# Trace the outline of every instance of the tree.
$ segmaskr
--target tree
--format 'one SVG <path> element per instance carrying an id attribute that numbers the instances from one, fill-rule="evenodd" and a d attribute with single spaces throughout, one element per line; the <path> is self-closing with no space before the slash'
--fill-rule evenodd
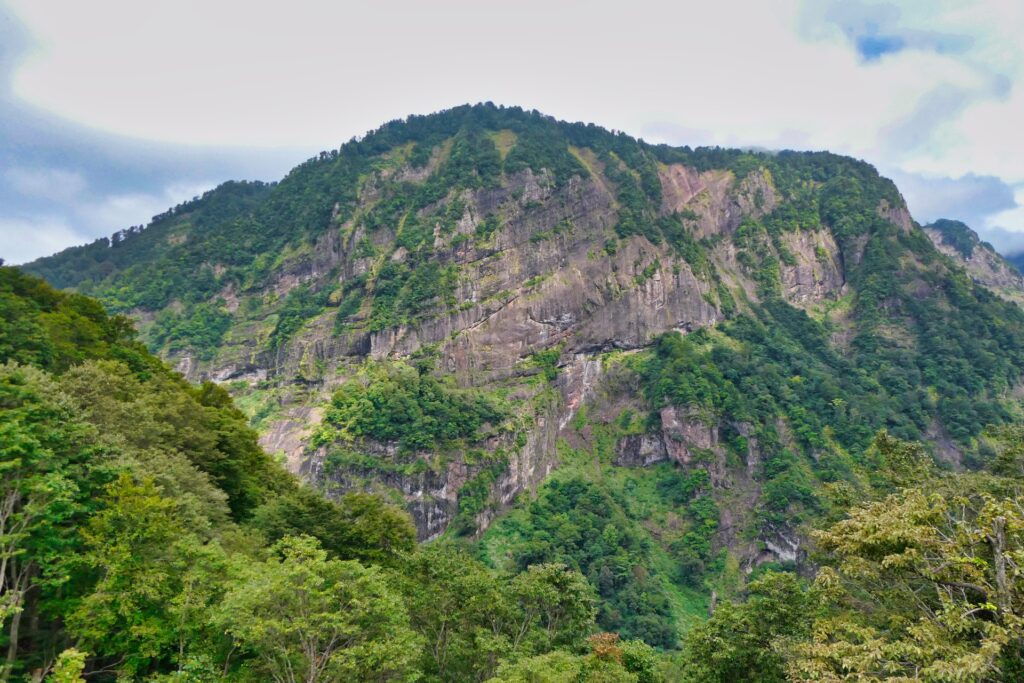
<path id="1" fill-rule="evenodd" d="M 931 457 L 920 442 L 908 442 L 893 437 L 883 429 L 875 437 L 864 457 L 869 466 L 869 474 L 873 487 L 883 493 L 887 493 L 899 488 L 918 485 L 932 476 L 934 469 L 934 464 Z"/>
<path id="2" fill-rule="evenodd" d="M 83 533 L 86 547 L 81 556 L 71 562 L 82 565 L 96 577 L 96 582 L 67 617 L 68 630 L 91 652 L 120 662 L 118 668 L 123 675 L 133 676 L 145 673 L 182 650 L 180 626 L 168 606 L 173 604 L 181 590 L 182 546 L 192 540 L 175 515 L 175 502 L 161 496 L 151 480 L 136 482 L 130 474 L 125 473 L 108 486 L 104 508 L 92 517 Z"/>
<path id="3" fill-rule="evenodd" d="M 525 641 L 532 641 L 532 651 L 536 652 L 559 646 L 571 645 L 582 640 L 592 629 L 596 612 L 594 604 L 595 600 L 591 586 L 579 572 L 569 570 L 565 565 L 553 563 L 531 566 L 511 581 L 511 599 L 519 609 L 513 635 L 513 649 L 517 649 Z"/>
<path id="4" fill-rule="evenodd" d="M 787 669 L 792 680 L 854 680 L 868 682 L 894 679 L 975 682 L 1001 680 L 1007 670 L 1020 670 L 1024 628 L 1024 513 L 1019 483 L 996 480 L 986 475 L 960 475 L 930 482 L 931 494 L 919 489 L 908 489 L 852 511 L 846 519 L 817 534 L 817 541 L 833 566 L 822 569 L 816 580 L 822 594 L 830 596 L 833 610 L 815 620 L 810 640 L 792 646 Z"/>
<path id="5" fill-rule="evenodd" d="M 413 551 L 416 546 L 416 529 L 407 511 L 386 501 L 379 495 L 357 492 L 351 492 L 342 497 L 338 504 L 340 511 L 340 531 L 346 551 L 354 558 L 371 563 L 386 563 L 394 561 L 397 555 Z"/>
<path id="6" fill-rule="evenodd" d="M 662 678 L 655 670 L 654 649 L 640 641 L 621 641 L 618 635 L 613 633 L 598 633 L 588 639 L 590 654 L 583 658 L 580 679 L 581 683 L 661 683 Z"/>
<path id="7" fill-rule="evenodd" d="M 663 677 L 659 670 L 659 662 L 657 653 L 653 648 L 642 641 L 636 640 L 631 640 L 620 643 L 623 665 L 626 670 L 633 673 L 637 676 L 637 683 L 662 683 Z"/>
<path id="8" fill-rule="evenodd" d="M 495 672 L 500 662 L 545 653 L 556 647 L 576 648 L 593 628 L 595 611 L 593 591 L 584 577 L 560 564 L 539 564 L 514 577 L 494 572 L 458 548 L 445 544 L 436 544 L 414 555 L 403 569 L 404 589 L 415 629 L 424 636 L 426 643 L 423 668 L 429 680 L 460 682 L 485 680 Z"/>
<path id="9" fill-rule="evenodd" d="M 581 658 L 568 652 L 559 650 L 549 653 L 520 659 L 503 663 L 498 669 L 494 678 L 490 679 L 487 683 L 579 683 L 583 664 Z"/>
<path id="10" fill-rule="evenodd" d="M 611 633 L 600 633 L 590 637 L 587 642 L 589 653 L 585 655 L 577 655 L 561 650 L 502 663 L 494 677 L 486 683 L 663 683 L 663 677 L 657 670 L 658 662 L 655 650 L 641 641 L 620 641 L 618 635 Z"/>
<path id="11" fill-rule="evenodd" d="M 513 646 L 509 631 L 514 618 L 514 609 L 498 577 L 479 562 L 464 552 L 445 544 L 438 544 L 426 548 L 412 557 L 402 571 L 403 587 L 413 627 L 426 640 L 422 668 L 428 680 L 456 683 L 486 680 L 496 668 L 500 660 L 512 653 Z"/>
<path id="12" fill-rule="evenodd" d="M 408 625 L 408 616 L 398 596 L 388 586 L 382 570 L 351 561 L 331 560 L 315 540 L 309 537 L 287 537 L 272 547 L 273 556 L 262 562 L 246 562 L 238 570 L 239 575 L 217 611 L 216 620 L 244 651 L 252 656 L 249 668 L 254 680 L 270 679 L 283 683 L 350 680 L 371 683 L 416 680 L 417 673 L 413 664 L 419 643 Z"/>
<path id="13" fill-rule="evenodd" d="M 774 646 L 777 641 L 805 634 L 816 597 L 803 588 L 799 579 L 792 574 L 770 572 L 748 585 L 748 600 L 743 604 L 723 603 L 708 621 L 692 629 L 686 638 L 684 658 L 688 679 L 697 683 L 732 683 L 749 682 L 782 683 L 786 680 L 783 659 Z"/>
<path id="14" fill-rule="evenodd" d="M 34 609 L 51 597 L 69 578 L 61 566 L 66 558 L 73 555 L 79 544 L 76 527 L 93 506 L 93 494 L 110 476 L 109 451 L 97 445 L 95 430 L 78 420 L 55 385 L 46 374 L 35 369 L 10 364 L 0 366 L 0 622 L 6 626 L 7 652 L 3 675 L 9 677 L 19 659 L 20 627 L 27 608 L 26 596 L 33 587 L 39 588 Z"/>
<path id="15" fill-rule="evenodd" d="M 995 430 L 990 434 L 995 448 L 995 457 L 991 465 L 992 471 L 1001 476 L 1024 479 L 1024 425 L 1010 425 Z"/>
<path id="16" fill-rule="evenodd" d="M 393 564 L 402 553 L 410 552 L 415 548 L 416 536 L 415 527 L 406 511 L 385 501 L 381 496 L 364 493 L 349 493 L 337 502 L 327 500 L 322 494 L 307 486 L 299 486 L 266 502 L 255 511 L 251 525 L 266 535 L 271 543 L 289 535 L 310 535 L 316 537 L 326 551 L 341 559 L 354 559 L 373 564 Z"/>
<path id="17" fill-rule="evenodd" d="M 48 679 L 49 683 L 85 683 L 85 679 L 82 676 L 85 666 L 86 654 L 74 648 L 70 648 L 61 652 Z"/>

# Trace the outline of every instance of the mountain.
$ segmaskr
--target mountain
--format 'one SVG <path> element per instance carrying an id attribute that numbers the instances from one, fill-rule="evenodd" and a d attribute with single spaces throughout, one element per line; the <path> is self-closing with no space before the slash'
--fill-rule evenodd
<path id="1" fill-rule="evenodd" d="M 193 381 L 213 380 L 229 390 L 259 432 L 261 445 L 332 498 L 357 490 L 382 492 L 411 511 L 420 538 L 466 537 L 491 566 L 518 568 L 552 560 L 578 567 L 601 590 L 600 626 L 665 647 L 706 610 L 711 592 L 729 596 L 735 577 L 764 566 L 806 566 L 806 527 L 869 491 L 875 434 L 924 442 L 938 463 L 952 472 L 979 467 L 992 457 L 985 429 L 1017 418 L 1024 365 L 1024 312 L 1002 297 L 1014 288 L 1012 272 L 986 260 L 994 279 L 975 274 L 973 254 L 989 253 L 983 244 L 963 250 L 939 223 L 924 230 L 912 219 L 896 186 L 864 162 L 828 153 L 766 153 L 653 145 L 588 124 L 566 123 L 516 108 L 476 105 L 394 122 L 299 165 L 277 184 L 229 182 L 134 229 L 29 264 L 24 269 L 133 317 L 147 345 Z M 651 578 L 639 582 L 621 573 L 624 565 Z"/>
<path id="2" fill-rule="evenodd" d="M 967 271 L 972 278 L 991 289 L 1001 296 L 1018 304 L 1024 303 L 1024 279 L 1013 262 L 997 253 L 991 245 L 980 240 L 977 234 L 962 222 L 943 219 L 923 227 L 924 231 L 942 253 L 952 258 Z"/>
<path id="3" fill-rule="evenodd" d="M 1010 264 L 1012 265 L 1020 272 L 1023 267 L 1024 269 L 1024 253 L 1017 253 L 1015 254 L 1010 254 L 1005 257 Z"/>
<path id="4" fill-rule="evenodd" d="M 596 681 L 770 681 L 923 676 L 935 680 L 1014 680 L 1023 660 L 1024 583 L 1014 568 L 1024 546 L 1020 500 L 1024 312 L 976 267 L 987 246 L 954 225 L 918 226 L 895 186 L 866 163 L 832 154 L 671 148 L 513 108 L 476 105 L 391 123 L 299 166 L 277 184 L 229 182 L 140 226 L 25 266 L 66 293 L 13 269 L 0 269 L 0 417 L 3 494 L 31 531 L 0 536 L 0 547 L 23 591 L 0 590 L 9 671 L 60 679 L 255 680 Z M 185 374 L 186 382 L 135 341 L 129 318 L 148 347 Z M 256 442 L 260 444 L 323 494 L 298 484 Z"/>

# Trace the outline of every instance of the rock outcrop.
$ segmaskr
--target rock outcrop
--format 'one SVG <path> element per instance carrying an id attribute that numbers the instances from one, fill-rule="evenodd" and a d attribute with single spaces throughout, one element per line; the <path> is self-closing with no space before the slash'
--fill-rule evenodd
<path id="1" fill-rule="evenodd" d="M 781 240 L 793 260 L 789 263 L 783 262 L 781 266 L 781 278 L 784 298 L 792 304 L 804 308 L 829 300 L 836 300 L 845 293 L 845 277 L 839 249 L 831 233 L 824 229 L 784 233 Z"/>
<path id="2" fill-rule="evenodd" d="M 960 221 L 941 220 L 924 227 L 924 231 L 932 241 L 938 250 L 964 267 L 968 274 L 977 282 L 981 283 L 1001 296 L 1020 305 L 1024 305 L 1024 278 L 1016 268 L 994 250 L 988 243 L 982 242 L 976 233 Z"/>
<path id="3" fill-rule="evenodd" d="M 600 373 L 599 353 L 644 348 L 656 336 L 670 330 L 688 331 L 715 324 L 722 316 L 713 282 L 700 275 L 665 242 L 655 243 L 639 235 L 617 240 L 614 249 L 605 247 L 618 219 L 616 197 L 602 178 L 575 176 L 559 188 L 548 177 L 525 170 L 496 187 L 466 191 L 456 198 L 464 208 L 451 232 L 434 231 L 434 258 L 460 273 L 450 302 L 416 323 L 375 329 L 336 330 L 331 308 L 306 323 L 282 347 L 268 348 L 269 329 L 253 322 L 228 334 L 215 358 L 208 360 L 185 354 L 177 359 L 178 368 L 189 377 L 271 389 L 277 405 L 262 425 L 262 443 L 269 451 L 282 453 L 291 468 L 323 486 L 330 494 L 378 484 L 403 495 L 424 539 L 442 533 L 457 512 L 459 486 L 477 473 L 461 462 L 432 462 L 430 453 L 416 456 L 432 464 L 414 476 L 374 471 L 338 471 L 326 467 L 328 448 L 308 449 L 309 438 L 332 391 L 362 360 L 406 358 L 430 348 L 436 351 L 440 368 L 466 387 L 525 382 L 523 362 L 536 352 L 559 347 L 563 361 L 556 402 L 527 416 L 533 425 L 518 447 L 490 442 L 484 448 L 504 447 L 512 454 L 493 490 L 494 510 L 540 482 L 555 464 L 555 443 Z M 660 170 L 665 216 L 685 212 L 697 238 L 720 239 L 733 233 L 745 216 L 764 216 L 777 202 L 769 175 L 755 172 L 738 183 L 729 172 L 702 172 L 674 163 Z M 362 254 L 369 234 L 360 222 L 351 220 L 322 235 L 307 253 L 284 264 L 264 289 L 281 298 L 299 286 L 321 287 L 333 280 L 343 286 L 380 266 Z M 787 235 L 785 242 L 799 262 L 783 275 L 788 296 L 802 305 L 838 295 L 843 283 L 834 243 L 827 232 Z M 675 421 L 671 410 L 664 415 L 666 431 L 657 452 L 639 456 L 642 464 L 665 456 L 684 463 L 693 457 L 690 448 L 712 449 L 714 436 L 691 420 Z M 730 250 L 708 252 L 727 274 L 727 286 L 753 293 L 756 287 Z M 372 234 L 374 249 L 388 252 L 396 233 L 385 229 Z M 502 215 L 501 225 L 484 240 L 477 233 L 486 216 Z M 365 443 L 359 447 L 369 455 L 386 459 L 394 445 Z M 402 168 L 391 175 L 415 182 L 423 176 Z M 409 257 L 400 246 L 388 258 L 397 263 Z M 360 199 L 371 204 L 379 195 L 379 188 Z M 477 520 L 485 526 L 493 511 Z"/>

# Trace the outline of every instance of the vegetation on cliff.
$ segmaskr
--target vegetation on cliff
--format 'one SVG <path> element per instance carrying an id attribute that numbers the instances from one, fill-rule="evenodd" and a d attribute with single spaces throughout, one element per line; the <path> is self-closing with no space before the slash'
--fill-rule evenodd
<path id="1" fill-rule="evenodd" d="M 417 551 L 412 524 L 402 511 L 373 496 L 354 493 L 333 504 L 301 484 L 258 448 L 255 436 L 224 391 L 211 384 L 190 386 L 135 342 L 128 321 L 107 315 L 92 299 L 60 292 L 12 268 L 0 268 L 0 315 L 15 323 L 0 330 L 0 491 L 2 510 L 0 606 L 8 681 L 53 676 L 55 680 L 265 680 L 458 681 L 486 679 L 502 665 L 564 647 L 583 649 L 593 629 L 593 595 L 584 578 L 556 563 L 537 564 L 516 575 L 498 574 L 445 543 Z M 612 662 L 607 666 L 627 676 L 631 667 L 650 665 Z"/>
<path id="2" fill-rule="evenodd" d="M 55 680 L 239 680 L 484 681 L 602 681 L 887 680 L 899 676 L 929 680 L 1013 680 L 1022 670 L 1024 611 L 1024 510 L 1020 509 L 1024 438 L 1015 426 L 992 435 L 993 458 L 984 473 L 939 473 L 922 447 L 884 435 L 875 439 L 856 466 L 870 482 L 851 507 L 849 490 L 831 488 L 834 520 L 816 533 L 816 578 L 809 582 L 793 573 L 762 572 L 688 634 L 679 654 L 669 655 L 613 634 L 597 634 L 597 624 L 650 640 L 670 651 L 677 643 L 658 621 L 666 600 L 652 548 L 622 510 L 630 500 L 617 501 L 570 471 L 550 484 L 516 523 L 515 571 L 499 573 L 447 542 L 416 550 L 410 524 L 401 512 L 370 496 L 356 495 L 332 504 L 309 492 L 260 452 L 227 395 L 211 386 L 190 387 L 132 342 L 129 327 L 78 296 L 58 292 L 7 267 L 0 271 L 3 315 L 22 324 L 4 327 L 0 384 L 4 508 L 2 613 L 7 679 L 50 676 Z M 692 507 L 696 524 L 683 543 L 699 547 L 703 478 L 678 480 L 664 468 L 657 496 Z"/>
<path id="3" fill-rule="evenodd" d="M 1024 312 L 972 279 L 911 220 L 894 185 L 865 163 L 829 154 L 659 147 L 589 125 L 560 123 L 533 112 L 481 105 L 395 122 L 300 165 L 279 183 L 228 183 L 131 231 L 30 264 L 29 270 L 78 293 L 60 292 L 11 268 L 0 271 L 0 416 L 8 522 L 0 538 L 5 567 L 0 594 L 10 679 L 52 669 L 59 680 L 284 680 L 475 681 L 1014 680 L 1021 672 L 1024 541 L 1019 390 L 1024 369 Z M 136 341 L 129 320 L 106 312 L 133 314 L 148 347 L 199 376 L 226 377 L 257 425 L 296 423 L 316 412 L 319 425 L 302 425 L 307 469 L 333 500 L 298 482 L 260 448 L 247 419 L 218 384 L 189 385 Z M 946 236 L 964 257 L 979 247 L 954 225 Z"/>
<path id="4" fill-rule="evenodd" d="M 503 416 L 502 410 L 479 392 L 460 390 L 447 386 L 432 375 L 403 364 L 371 364 L 363 374 L 349 379 L 335 391 L 323 425 L 314 439 L 314 444 L 367 438 L 382 442 L 392 442 L 409 451 L 439 449 L 452 446 L 456 441 L 471 442 L 479 439 L 481 427 L 487 423 L 497 424 Z"/>
<path id="5" fill-rule="evenodd" d="M 348 300 L 350 308 L 338 314 L 347 319 L 358 313 L 352 299 L 330 297 L 331 288 L 324 287 L 279 298 L 265 293 L 265 283 L 333 228 L 355 222 L 366 230 L 356 255 L 376 259 L 379 266 L 345 283 L 348 290 L 369 301 L 360 315 L 367 330 L 379 330 L 416 321 L 452 306 L 451 292 L 459 273 L 436 258 L 437 236 L 450 234 L 466 209 L 460 198 L 462 191 L 497 187 L 510 175 L 528 171 L 558 187 L 574 178 L 600 177 L 614 192 L 618 207 L 612 239 L 641 235 L 655 243 L 668 242 L 695 268 L 715 277 L 702 253 L 705 249 L 684 226 L 690 215 L 663 216 L 659 166 L 678 162 L 698 170 L 729 169 L 739 181 L 753 173 L 767 174 L 786 201 L 759 230 L 777 240 L 779 232 L 833 222 L 843 249 L 867 228 L 858 217 L 873 216 L 879 201 L 901 204 L 897 189 L 866 164 L 828 153 L 751 154 L 734 150 L 657 147 L 592 125 L 568 124 L 522 109 L 478 105 L 389 123 L 362 138 L 303 163 L 277 184 L 229 182 L 156 218 L 144 229 L 132 229 L 27 265 L 27 269 L 56 285 L 96 296 L 116 313 L 141 309 L 162 312 L 147 336 L 152 350 L 213 354 L 231 323 L 261 311 L 279 316 L 268 344 L 275 349 L 315 314 Z M 475 239 L 485 241 L 504 220 L 501 210 L 480 217 Z M 227 310 L 222 297 L 228 292 L 250 298 L 249 309 Z M 494 142 L 500 132 L 511 147 L 503 157 Z M 753 252 L 764 251 L 756 234 L 750 241 Z"/>

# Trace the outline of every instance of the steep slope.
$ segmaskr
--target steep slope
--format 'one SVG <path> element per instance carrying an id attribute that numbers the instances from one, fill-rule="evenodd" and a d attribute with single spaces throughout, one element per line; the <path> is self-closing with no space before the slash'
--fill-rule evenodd
<path id="1" fill-rule="evenodd" d="M 517 574 L 494 571 L 451 542 L 417 546 L 412 521 L 403 511 L 373 495 L 353 493 L 334 503 L 305 486 L 257 447 L 256 436 L 224 390 L 212 384 L 190 385 L 136 341 L 128 320 L 109 316 L 93 298 L 59 291 L 17 269 L 0 267 L 0 528 L 3 580 L 0 584 L 0 634 L 5 654 L 0 660 L 0 678 L 12 681 L 222 681 L 262 683 L 269 680 L 459 682 L 488 680 L 498 671 L 552 659 L 568 669 L 599 666 L 619 680 L 663 681 L 654 673 L 660 657 L 650 646 L 609 634 L 589 642 L 596 629 L 593 591 L 580 573 L 560 565 L 539 565 Z M 610 649 L 618 655 L 613 666 L 602 665 Z"/>
<path id="2" fill-rule="evenodd" d="M 223 382 L 250 414 L 264 444 L 332 496 L 351 489 L 387 490 L 411 510 L 422 539 L 446 532 L 478 536 L 516 496 L 558 473 L 540 492 L 558 500 L 516 514 L 489 530 L 482 547 L 494 565 L 560 557 L 598 577 L 626 561 L 651 572 L 650 614 L 680 619 L 693 607 L 686 590 L 704 590 L 730 566 L 801 560 L 799 525 L 807 518 L 829 514 L 830 495 L 858 495 L 858 469 L 877 429 L 928 441 L 948 467 L 961 468 L 986 457 L 979 433 L 1014 416 L 1024 362 L 1024 315 L 940 254 L 911 218 L 895 186 L 865 163 L 825 153 L 754 154 L 730 150 L 657 147 L 589 125 L 560 123 L 539 114 L 481 104 L 396 122 L 301 165 L 276 185 L 229 183 L 155 220 L 148 228 L 40 260 L 27 268 L 61 286 L 88 292 L 135 318 L 149 344 L 191 378 Z M 571 557 L 548 537 L 552 516 L 581 514 L 590 505 L 595 526 L 644 539 L 627 560 L 614 555 Z M 627 584 L 608 583 L 608 601 L 630 601 Z"/>
<path id="3" fill-rule="evenodd" d="M 135 340 L 130 320 L 109 316 L 95 299 L 58 291 L 13 268 L 0 267 L 0 495 L 3 504 L 0 543 L 4 572 L 0 633 L 6 654 L 0 672 L 5 680 L 43 680 L 64 647 L 94 681 L 137 680 L 193 665 L 203 647 L 204 622 L 232 580 L 225 568 L 229 554 L 248 565 L 264 556 L 271 544 L 288 534 L 303 535 L 333 555 L 379 563 L 415 547 L 413 525 L 403 512 L 368 495 L 336 505 L 304 486 L 258 447 L 256 436 L 224 390 L 212 384 L 190 385 Z M 210 680 L 223 680 L 237 664 L 226 659 L 209 674 Z M 214 651 L 227 643 L 210 641 Z"/>
<path id="4" fill-rule="evenodd" d="M 1024 278 L 1012 262 L 998 254 L 990 244 L 981 241 L 977 234 L 962 222 L 943 219 L 923 227 L 925 232 L 941 252 L 953 259 L 966 270 L 972 278 L 991 289 L 1001 296 L 1018 304 L 1024 303 Z"/>

